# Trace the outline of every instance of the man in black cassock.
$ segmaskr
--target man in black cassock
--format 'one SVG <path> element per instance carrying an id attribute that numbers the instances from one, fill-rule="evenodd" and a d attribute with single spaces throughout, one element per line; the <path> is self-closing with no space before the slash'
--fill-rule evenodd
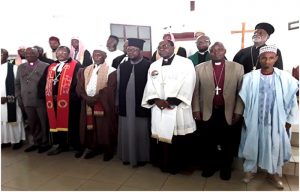
<path id="1" fill-rule="evenodd" d="M 261 47 L 266 45 L 266 41 L 269 39 L 270 35 L 274 33 L 275 29 L 274 28 L 271 24 L 267 23 L 260 23 L 256 25 L 254 34 L 252 38 L 254 45 L 240 50 L 234 57 L 233 60 L 234 61 L 243 65 L 245 74 L 252 71 L 253 70 L 262 68 L 261 67 L 261 65 L 258 60 L 259 50 Z M 280 69 L 283 69 L 283 65 L 281 53 L 279 49 L 278 50 L 278 59 L 274 66 Z"/>

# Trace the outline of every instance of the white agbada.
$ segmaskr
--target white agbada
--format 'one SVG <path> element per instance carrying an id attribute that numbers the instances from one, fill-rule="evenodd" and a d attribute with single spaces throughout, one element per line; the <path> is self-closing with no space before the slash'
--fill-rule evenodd
<path id="1" fill-rule="evenodd" d="M 22 114 L 19 106 L 17 102 L 17 109 L 16 113 L 17 117 L 17 122 L 8 123 L 7 120 L 8 120 L 7 115 L 7 104 L 1 104 L 1 144 L 4 143 L 10 143 L 15 144 L 13 143 L 18 143 L 22 140 L 25 140 L 25 134 L 24 125 L 22 119 Z M 6 95 L 6 81 L 8 65 L 6 62 L 5 64 L 1 64 L 0 78 L 1 88 L 1 97 L 7 96 Z M 17 66 L 15 64 L 14 66 L 14 76 L 16 77 L 17 70 Z"/>
<path id="2" fill-rule="evenodd" d="M 193 132 L 197 129 L 192 115 L 191 102 L 195 85 L 195 78 L 196 80 L 195 70 L 193 64 L 190 60 L 180 56 L 175 55 L 174 59 L 170 65 L 162 66 L 162 58 L 161 58 L 150 65 L 148 72 L 148 78 L 142 101 L 142 106 L 146 108 L 151 108 L 151 127 L 152 137 L 164 142 L 171 143 L 173 135 L 185 135 Z M 156 98 L 165 99 L 174 97 L 183 101 L 178 106 L 174 106 L 173 110 L 167 109 L 161 110 L 155 105 L 148 104 L 148 101 Z"/>

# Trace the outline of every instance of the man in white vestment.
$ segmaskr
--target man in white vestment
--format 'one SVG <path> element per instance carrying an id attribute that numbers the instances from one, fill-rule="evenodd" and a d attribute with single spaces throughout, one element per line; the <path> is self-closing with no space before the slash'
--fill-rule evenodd
<path id="1" fill-rule="evenodd" d="M 22 147 L 22 140 L 25 141 L 25 135 L 24 124 L 22 118 L 22 113 L 20 107 L 16 101 L 15 94 L 15 88 L 14 84 L 17 71 L 17 65 L 10 64 L 7 59 L 8 57 L 8 51 L 4 49 L 1 49 L 1 69 L 0 73 L 1 83 L 1 145 L 2 147 L 6 146 L 10 146 L 12 144 L 12 149 L 18 149 Z"/>
<path id="2" fill-rule="evenodd" d="M 158 50 L 161 58 L 153 63 L 151 65 L 148 71 L 148 78 L 143 97 L 142 106 L 146 108 L 151 108 L 151 117 L 152 115 L 151 129 L 152 137 L 156 139 L 152 144 L 152 163 L 159 166 L 162 171 L 175 174 L 182 170 L 189 162 L 189 145 L 188 143 L 192 134 L 197 129 L 192 115 L 191 104 L 196 78 L 194 67 L 190 60 L 174 54 L 174 43 L 169 40 L 164 40 L 159 43 Z"/>
<path id="3" fill-rule="evenodd" d="M 244 76 L 241 90 L 239 94 L 245 106 L 244 115 L 245 126 L 242 131 L 241 141 L 239 151 L 239 156 L 245 159 L 244 164 L 245 177 L 243 178 L 243 182 L 248 183 L 253 179 L 257 171 L 257 167 L 267 171 L 268 175 L 267 178 L 277 189 L 283 189 L 283 183 L 280 177 L 282 174 L 282 167 L 284 163 L 289 161 L 291 157 L 290 130 L 291 124 L 298 124 L 298 109 L 296 95 L 298 88 L 298 81 L 287 72 L 274 67 L 278 57 L 278 51 L 276 47 L 272 45 L 267 45 L 260 48 L 259 59 L 261 66 L 261 70 L 254 70 Z"/>

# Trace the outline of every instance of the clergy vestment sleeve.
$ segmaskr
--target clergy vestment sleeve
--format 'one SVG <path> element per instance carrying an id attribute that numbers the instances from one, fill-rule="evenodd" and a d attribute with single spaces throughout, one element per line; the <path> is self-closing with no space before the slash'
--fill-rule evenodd
<path id="1" fill-rule="evenodd" d="M 169 105 L 174 105 L 178 106 L 182 101 L 179 99 L 174 97 L 171 97 L 167 98 L 167 103 L 168 101 Z"/>

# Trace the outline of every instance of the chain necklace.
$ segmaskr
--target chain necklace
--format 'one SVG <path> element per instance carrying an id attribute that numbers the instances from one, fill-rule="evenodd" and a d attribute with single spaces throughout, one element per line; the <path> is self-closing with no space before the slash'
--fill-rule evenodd
<path id="1" fill-rule="evenodd" d="M 218 81 L 217 80 L 214 68 L 213 70 L 213 74 L 215 82 L 217 86 L 215 87 L 216 95 L 219 95 L 219 91 L 221 91 L 221 87 L 220 89 L 219 84 L 221 79 L 225 64 L 222 66 L 222 67 L 220 75 Z"/>
<path id="2" fill-rule="evenodd" d="M 254 62 L 252 50 L 253 50 L 253 45 L 251 48 L 251 54 L 252 68 L 254 70 L 256 70 L 258 62 L 258 58 L 257 58 L 254 66 Z"/>
<path id="3" fill-rule="evenodd" d="M 36 69 L 38 65 L 37 63 L 36 66 L 34 68 L 31 72 L 31 73 L 27 75 L 26 79 L 27 85 L 29 83 L 30 79 L 35 72 L 36 72 Z"/>

